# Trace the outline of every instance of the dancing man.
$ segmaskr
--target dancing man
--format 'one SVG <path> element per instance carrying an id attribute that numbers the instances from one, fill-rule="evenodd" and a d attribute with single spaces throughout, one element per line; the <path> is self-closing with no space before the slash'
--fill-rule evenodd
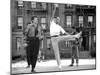
<path id="1" fill-rule="evenodd" d="M 58 45 L 59 41 L 64 40 L 75 40 L 75 39 L 80 37 L 81 33 L 81 32 L 75 35 L 71 35 L 68 33 L 59 25 L 60 19 L 59 17 L 54 17 L 56 9 L 58 6 L 58 4 L 54 4 L 54 9 L 50 22 L 50 33 L 52 45 L 54 51 L 55 57 L 57 61 L 58 67 L 60 71 L 62 70 L 61 67 L 62 69 L 60 58 L 59 48 Z"/>

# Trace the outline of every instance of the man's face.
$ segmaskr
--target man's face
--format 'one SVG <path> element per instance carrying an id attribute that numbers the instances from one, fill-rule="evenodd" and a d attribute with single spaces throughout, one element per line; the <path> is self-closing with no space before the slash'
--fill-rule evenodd
<path id="1" fill-rule="evenodd" d="M 38 24 L 38 18 L 36 16 L 33 21 L 34 23 Z"/>
<path id="2" fill-rule="evenodd" d="M 54 22 L 58 24 L 59 24 L 60 20 L 61 19 L 55 18 L 54 17 Z"/>
<path id="3" fill-rule="evenodd" d="M 55 17 L 54 19 L 53 19 L 55 23 L 57 22 Z"/>
<path id="4" fill-rule="evenodd" d="M 56 21 L 59 25 L 60 21 L 60 18 L 56 18 Z"/>

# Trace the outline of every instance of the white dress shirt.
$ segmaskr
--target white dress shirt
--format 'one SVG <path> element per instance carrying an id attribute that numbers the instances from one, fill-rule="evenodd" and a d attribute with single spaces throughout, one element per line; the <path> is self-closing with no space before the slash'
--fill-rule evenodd
<path id="1" fill-rule="evenodd" d="M 57 24 L 52 20 L 50 23 L 50 36 L 60 35 L 60 33 L 64 33 L 62 34 L 66 33 L 64 29 L 59 25 Z"/>

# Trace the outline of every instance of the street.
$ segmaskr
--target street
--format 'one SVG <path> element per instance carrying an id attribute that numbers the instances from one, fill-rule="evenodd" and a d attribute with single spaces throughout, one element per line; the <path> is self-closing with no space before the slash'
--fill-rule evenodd
<path id="1" fill-rule="evenodd" d="M 95 69 L 96 67 L 95 63 L 95 59 L 79 59 L 79 66 L 77 67 L 75 63 L 74 66 L 71 67 L 69 66 L 71 62 L 71 59 L 62 59 L 61 61 L 62 67 L 62 71 L 70 71 L 79 70 L 83 70 L 87 69 L 85 70 L 90 69 Z M 35 70 L 37 74 L 38 73 L 51 72 L 59 72 L 59 67 L 58 69 L 56 60 L 44 60 L 46 61 L 37 62 Z M 31 66 L 30 68 L 26 68 L 27 64 L 27 62 L 25 61 L 18 61 L 20 62 L 12 63 L 12 72 L 10 73 L 15 74 L 30 74 L 31 72 Z"/>

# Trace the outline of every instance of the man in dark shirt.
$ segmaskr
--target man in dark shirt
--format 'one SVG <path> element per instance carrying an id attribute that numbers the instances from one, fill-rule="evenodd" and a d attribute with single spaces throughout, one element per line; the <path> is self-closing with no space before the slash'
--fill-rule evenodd
<path id="1" fill-rule="evenodd" d="M 82 37 L 80 37 L 80 38 L 73 41 L 72 42 L 72 47 L 71 58 L 71 62 L 70 66 L 73 66 L 74 62 L 74 59 L 76 59 L 76 64 L 78 67 L 79 59 L 79 50 L 81 45 L 82 39 Z M 77 34 L 79 32 L 77 28 L 76 30 L 75 27 L 71 27 L 73 28 L 73 35 Z"/>
<path id="2" fill-rule="evenodd" d="M 29 50 L 28 53 L 28 58 L 30 59 L 30 63 L 32 67 L 31 72 L 35 72 L 34 69 L 35 68 L 38 55 L 39 49 L 39 45 L 41 34 L 41 28 L 38 24 L 38 19 L 35 15 L 35 17 L 32 17 L 32 21 L 30 25 L 28 25 L 25 31 L 27 34 L 27 38 L 28 44 L 27 49 Z"/>

